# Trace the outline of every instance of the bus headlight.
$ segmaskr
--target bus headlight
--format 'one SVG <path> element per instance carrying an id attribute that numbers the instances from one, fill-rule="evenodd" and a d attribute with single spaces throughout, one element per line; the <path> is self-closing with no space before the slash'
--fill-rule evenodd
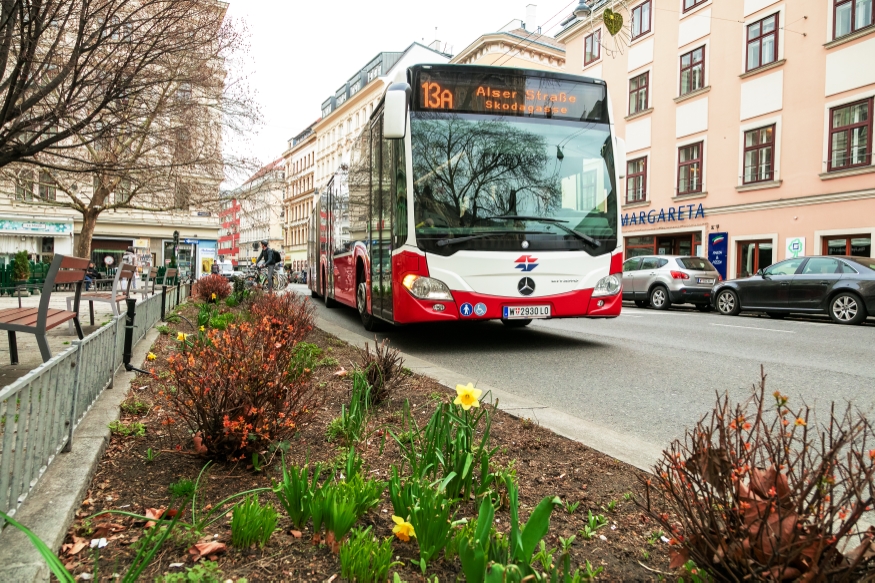
<path id="1" fill-rule="evenodd" d="M 453 300 L 451 292 L 444 282 L 433 278 L 421 276 L 413 274 L 407 274 L 401 284 L 419 299 L 428 300 Z"/>
<path id="2" fill-rule="evenodd" d="M 592 297 L 600 297 L 616 295 L 621 289 L 621 283 L 619 278 L 615 275 L 609 275 L 599 280 L 596 285 L 593 292 Z"/>

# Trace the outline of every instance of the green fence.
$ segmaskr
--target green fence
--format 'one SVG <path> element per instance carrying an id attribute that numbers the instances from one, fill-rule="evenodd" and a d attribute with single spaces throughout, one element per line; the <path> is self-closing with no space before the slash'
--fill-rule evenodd
<path id="1" fill-rule="evenodd" d="M 0 266 L 0 294 L 5 295 L 14 295 L 14 290 L 15 282 L 12 275 L 13 271 L 13 267 L 11 263 L 7 265 Z M 26 283 L 30 284 L 41 285 L 45 282 L 46 275 L 50 266 L 50 264 L 29 262 L 31 275 Z"/>

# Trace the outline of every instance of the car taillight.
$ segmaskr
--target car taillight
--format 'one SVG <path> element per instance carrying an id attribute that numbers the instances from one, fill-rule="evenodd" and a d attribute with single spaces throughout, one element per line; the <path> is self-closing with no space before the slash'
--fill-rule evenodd
<path id="1" fill-rule="evenodd" d="M 690 279 L 689 275 L 683 272 L 677 271 L 671 271 L 671 276 L 675 279 L 685 280 Z"/>
<path id="2" fill-rule="evenodd" d="M 720 282 L 724 281 L 723 280 L 722 275 L 718 274 L 717 279 Z"/>

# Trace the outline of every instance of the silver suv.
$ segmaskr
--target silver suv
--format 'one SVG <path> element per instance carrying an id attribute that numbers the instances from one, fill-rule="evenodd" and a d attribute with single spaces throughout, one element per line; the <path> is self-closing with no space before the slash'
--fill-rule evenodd
<path id="1" fill-rule="evenodd" d="M 657 256 L 641 256 L 628 259 L 623 265 L 623 300 L 633 300 L 638 307 L 651 306 L 656 309 L 663 310 L 669 309 L 673 303 L 681 304 L 688 303 L 695 304 L 698 310 L 705 312 L 710 310 L 711 290 L 721 278 L 718 272 L 708 260 L 700 257 L 663 255 Z"/>

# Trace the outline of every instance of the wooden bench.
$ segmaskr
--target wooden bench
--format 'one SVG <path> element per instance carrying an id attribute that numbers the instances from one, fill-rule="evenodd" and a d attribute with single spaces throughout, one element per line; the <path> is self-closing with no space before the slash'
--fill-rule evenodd
<path id="1" fill-rule="evenodd" d="M 72 323 L 80 340 L 84 337 L 78 315 L 85 273 L 90 260 L 81 258 L 56 254 L 49 268 L 43 288 L 38 308 L 15 308 L 0 310 L 0 330 L 7 330 L 8 334 L 11 364 L 18 364 L 18 354 L 16 332 L 20 332 L 34 334 L 44 363 L 51 359 L 51 353 L 45 332 L 67 322 Z M 56 284 L 75 284 L 75 295 L 67 298 L 68 311 L 48 308 Z"/>
<path id="2" fill-rule="evenodd" d="M 179 284 L 176 280 L 178 275 L 178 268 L 167 268 L 163 276 L 156 279 L 156 285 L 159 285 L 158 280 L 159 279 L 161 280 L 160 285 L 166 285 L 166 286 L 170 287 L 174 287 Z"/>
<path id="3" fill-rule="evenodd" d="M 105 292 L 89 292 L 81 294 L 81 300 L 89 302 L 90 325 L 95 325 L 94 310 L 94 302 L 101 302 L 110 304 L 113 315 L 117 316 L 121 314 L 118 304 L 125 301 L 129 296 L 130 291 L 136 272 L 135 266 L 126 264 L 122 264 L 118 268 L 114 277 L 111 289 Z M 74 297 L 67 297 L 67 304 L 68 310 L 72 309 L 72 302 Z M 120 289 L 124 285 L 124 292 Z"/>

